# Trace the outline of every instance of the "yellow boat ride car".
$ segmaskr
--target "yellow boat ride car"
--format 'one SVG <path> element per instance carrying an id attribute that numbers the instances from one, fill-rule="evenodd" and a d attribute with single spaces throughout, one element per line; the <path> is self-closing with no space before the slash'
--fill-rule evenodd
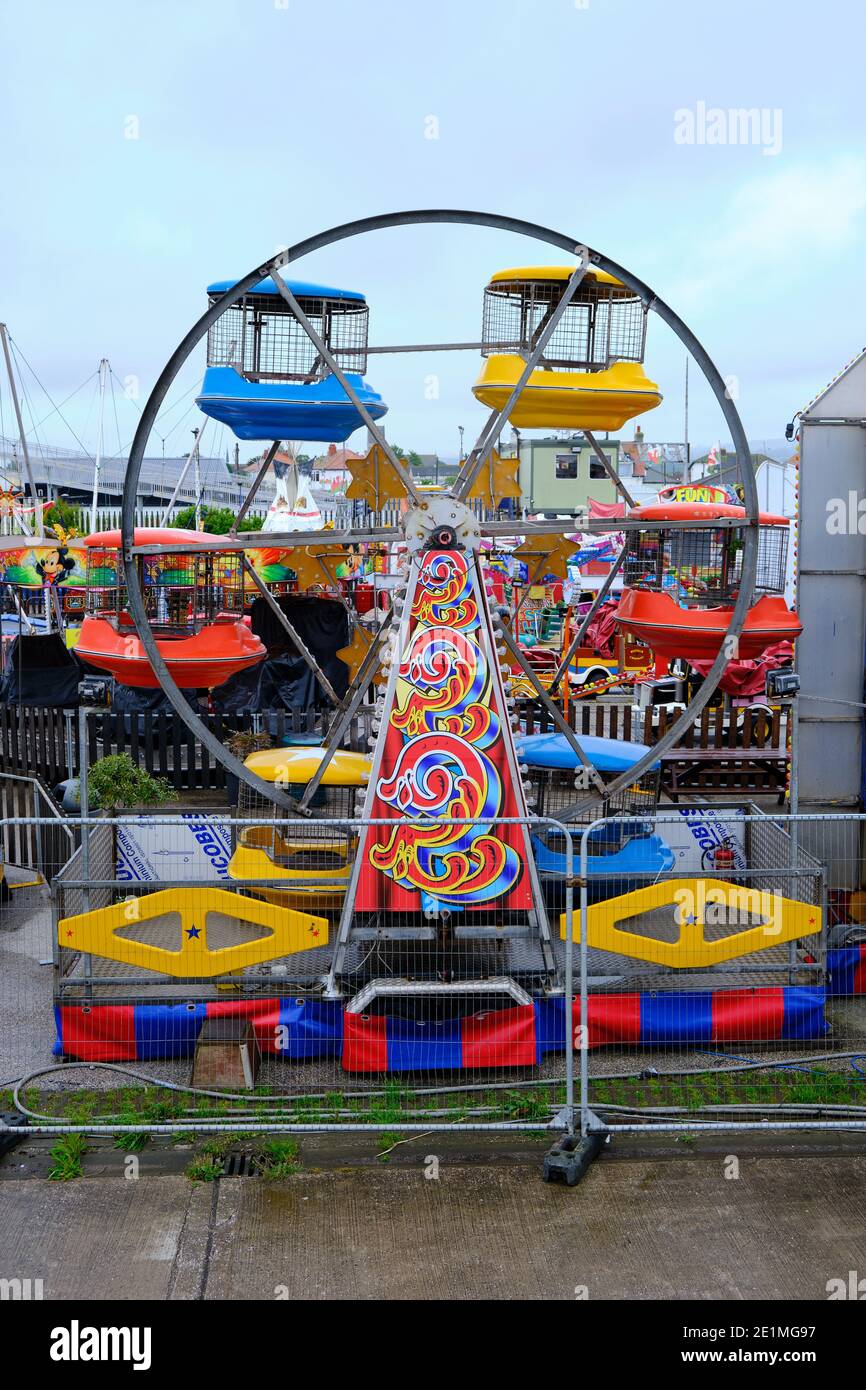
<path id="1" fill-rule="evenodd" d="M 240 787 L 238 817 L 272 822 L 237 830 L 234 851 L 228 865 L 228 875 L 239 884 L 249 880 L 286 879 L 286 888 L 250 887 L 249 892 L 279 906 L 324 914 L 341 910 L 348 882 L 357 838 L 351 830 L 327 824 L 328 819 L 354 817 L 357 789 L 366 787 L 370 772 L 370 757 L 346 750 L 337 750 L 330 759 L 310 805 L 312 818 L 295 817 L 242 783 Z M 325 751 L 322 746 L 277 748 L 255 752 L 245 759 L 245 766 L 267 782 L 277 785 L 297 799 L 318 771 Z"/>
<path id="2" fill-rule="evenodd" d="M 520 428 L 560 428 L 618 430 L 630 419 L 658 406 L 662 399 L 658 386 L 648 378 L 642 366 L 646 342 L 647 310 L 640 297 L 611 275 L 599 270 L 588 270 L 566 308 L 511 413 L 511 423 Z M 509 268 L 495 273 L 485 289 L 481 350 L 485 361 L 472 390 L 476 398 L 491 409 L 502 409 L 516 385 L 541 332 L 558 305 L 575 268 L 566 265 Z"/>

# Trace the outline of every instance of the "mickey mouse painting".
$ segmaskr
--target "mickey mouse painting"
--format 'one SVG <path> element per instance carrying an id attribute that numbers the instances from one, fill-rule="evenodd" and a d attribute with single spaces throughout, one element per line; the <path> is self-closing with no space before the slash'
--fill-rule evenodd
<path id="1" fill-rule="evenodd" d="M 46 587 L 58 586 L 75 568 L 76 560 L 68 554 L 68 546 L 74 536 L 74 532 L 68 532 L 59 526 L 54 526 L 54 532 L 59 542 L 56 547 L 41 553 L 35 565 L 36 570 Z"/>

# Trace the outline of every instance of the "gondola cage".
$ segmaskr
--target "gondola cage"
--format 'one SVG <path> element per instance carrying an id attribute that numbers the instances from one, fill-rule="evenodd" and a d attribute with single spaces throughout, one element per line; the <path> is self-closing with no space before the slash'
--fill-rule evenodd
<path id="1" fill-rule="evenodd" d="M 719 503 L 663 503 L 633 509 L 630 518 L 654 523 L 652 529 L 631 531 L 627 536 L 623 591 L 615 619 L 619 627 L 663 657 L 710 661 L 717 655 L 728 627 L 741 584 L 743 552 L 742 530 L 717 524 L 727 520 L 744 520 L 746 513 L 743 507 Z M 786 517 L 761 513 L 759 519 L 755 597 L 731 658 L 754 659 L 779 641 L 793 642 L 803 629 L 798 616 L 784 601 L 790 524 Z M 702 523 L 686 529 L 663 525 L 665 521 Z"/>
<path id="2" fill-rule="evenodd" d="M 138 528 L 135 532 L 135 545 L 190 544 L 188 553 L 138 555 L 135 560 L 146 614 L 160 654 L 177 685 L 184 689 L 211 688 L 266 657 L 266 649 L 243 622 L 243 564 L 240 552 L 203 549 L 202 542 L 212 543 L 214 537 L 174 528 Z M 118 530 L 87 536 L 86 611 L 77 646 L 77 654 L 93 667 L 110 672 L 120 683 L 137 688 L 159 688 L 160 683 L 137 635 L 129 608 Z"/>
<path id="3" fill-rule="evenodd" d="M 509 418 L 519 428 L 619 429 L 630 419 L 658 405 L 662 398 L 657 386 L 645 374 L 643 367 L 647 328 L 647 310 L 640 297 L 608 273 L 592 269 L 586 273 L 558 323 Z M 477 399 L 492 409 L 501 409 L 523 372 L 526 355 L 532 352 L 543 329 L 562 299 L 575 267 L 542 266 L 507 269 L 495 273 L 485 289 L 481 349 L 485 362 L 472 390 Z"/>
<path id="4" fill-rule="evenodd" d="M 229 426 L 239 439 L 344 442 L 363 422 L 359 411 L 271 280 L 263 280 L 221 315 L 208 330 L 206 374 L 197 404 L 205 414 Z M 287 287 L 347 378 L 357 396 L 374 420 L 386 414 L 387 407 L 379 394 L 363 379 L 367 358 L 369 309 L 365 297 L 358 292 L 287 280 Z M 233 285 L 229 280 L 209 285 L 208 301 L 211 306 Z"/>
<path id="5" fill-rule="evenodd" d="M 540 817 L 557 817 L 577 803 L 585 804 L 573 823 L 584 826 L 604 816 L 652 817 L 658 809 L 661 764 L 654 764 L 638 778 L 611 795 L 606 790 L 650 750 L 646 745 L 619 740 L 581 735 L 581 746 L 600 779 L 600 788 L 586 777 L 575 751 L 563 734 L 522 735 L 517 741 L 518 756 L 522 765 L 524 778 L 531 788 L 534 814 Z"/>

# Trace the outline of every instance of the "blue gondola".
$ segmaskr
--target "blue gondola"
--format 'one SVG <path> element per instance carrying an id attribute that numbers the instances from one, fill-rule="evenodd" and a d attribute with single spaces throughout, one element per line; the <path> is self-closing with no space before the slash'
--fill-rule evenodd
<path id="1" fill-rule="evenodd" d="M 589 902 L 595 902 L 652 884 L 674 868 L 674 852 L 653 829 L 653 822 L 637 815 L 598 826 L 588 836 L 587 874 Z M 552 913 L 564 911 L 567 863 L 562 831 L 552 827 L 531 835 L 534 855 L 547 909 Z M 581 766 L 575 750 L 561 733 L 522 736 L 516 740 L 519 759 L 535 773 L 573 773 Z M 632 767 L 650 750 L 646 745 L 581 735 L 581 747 L 602 777 L 615 777 Z M 633 789 L 633 805 L 641 805 L 644 810 L 656 809 L 659 764 L 654 764 L 644 785 Z M 576 826 L 572 836 L 574 853 L 573 869 L 576 874 L 583 826 Z M 597 814 L 617 814 L 619 808 L 599 806 Z M 555 818 L 556 807 L 542 808 Z M 566 800 L 576 800 L 577 792 L 570 791 Z M 580 903 L 575 893 L 575 907 Z"/>
<path id="2" fill-rule="evenodd" d="M 271 281 L 263 280 L 216 320 L 208 332 L 207 369 L 197 404 L 205 414 L 226 424 L 240 439 L 343 442 L 364 422 L 357 409 Z M 359 400 L 375 420 L 386 414 L 387 407 L 381 396 L 365 381 L 369 308 L 362 293 L 296 281 L 286 281 L 301 308 L 335 358 Z M 208 285 L 209 304 L 214 302 L 233 285 L 231 280 Z"/>
<path id="3" fill-rule="evenodd" d="M 581 764 L 575 750 L 563 734 L 546 733 L 517 736 L 516 745 L 520 761 L 537 768 L 575 772 Z M 648 745 L 600 737 L 580 735 L 580 745 L 599 773 L 618 775 L 635 765 L 650 750 Z M 658 770 L 660 764 L 652 764 L 652 771 Z"/>

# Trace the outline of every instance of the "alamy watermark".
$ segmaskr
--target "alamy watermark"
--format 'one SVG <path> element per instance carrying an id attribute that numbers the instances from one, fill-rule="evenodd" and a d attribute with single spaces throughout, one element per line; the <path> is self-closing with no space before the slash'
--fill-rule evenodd
<path id="1" fill-rule="evenodd" d="M 831 535 L 866 535 L 866 497 L 860 495 L 853 489 L 848 492 L 847 498 L 829 498 L 826 503 L 826 532 Z"/>
<path id="2" fill-rule="evenodd" d="M 778 155 L 782 148 L 782 108 L 733 108 L 711 107 L 700 99 L 693 108 L 679 108 L 674 113 L 674 140 L 676 144 L 694 146 L 760 146 L 763 155 Z"/>

